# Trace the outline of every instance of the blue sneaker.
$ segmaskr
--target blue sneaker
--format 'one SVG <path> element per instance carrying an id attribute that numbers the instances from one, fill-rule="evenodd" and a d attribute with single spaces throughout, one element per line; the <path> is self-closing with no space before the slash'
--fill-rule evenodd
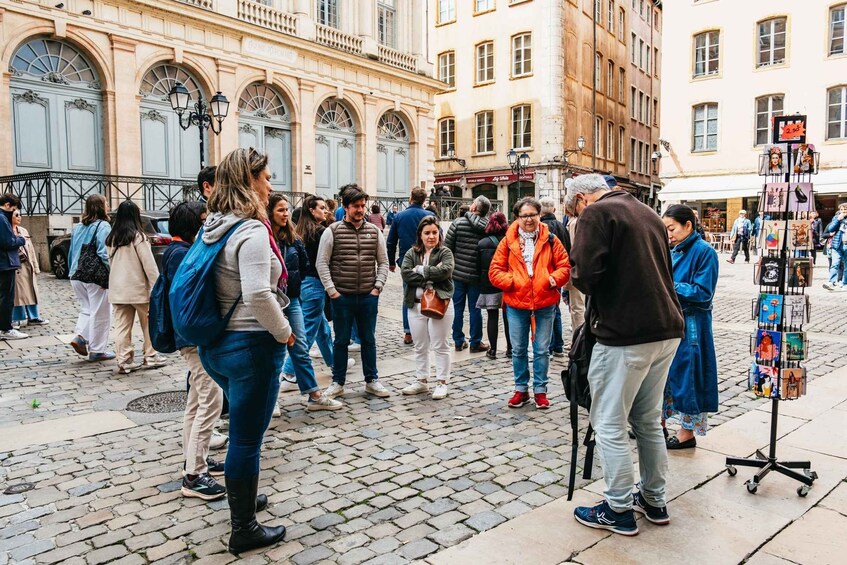
<path id="1" fill-rule="evenodd" d="M 665 525 L 669 524 L 670 520 L 666 507 L 659 507 L 653 506 L 646 501 L 640 491 L 633 492 L 633 511 L 643 514 L 651 522 L 658 525 Z"/>
<path id="2" fill-rule="evenodd" d="M 592 528 L 608 530 L 621 535 L 630 536 L 638 535 L 638 530 L 633 511 L 631 510 L 621 513 L 613 511 L 605 500 L 597 506 L 591 507 L 577 507 L 574 511 L 574 517 L 579 523 Z"/>
<path id="3" fill-rule="evenodd" d="M 107 361 L 115 359 L 116 355 L 112 352 L 100 352 L 98 353 L 89 353 L 87 361 L 92 362 L 96 362 Z"/>

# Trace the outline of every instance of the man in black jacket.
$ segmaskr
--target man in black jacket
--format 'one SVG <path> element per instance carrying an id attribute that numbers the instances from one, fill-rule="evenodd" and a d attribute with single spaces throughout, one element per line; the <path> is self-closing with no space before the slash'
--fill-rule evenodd
<path id="1" fill-rule="evenodd" d="M 575 238 L 570 256 L 572 266 L 571 279 L 575 287 L 592 298 L 586 319 L 597 342 L 594 347 L 588 376 L 592 397 L 590 418 L 603 459 L 605 490 L 603 503 L 593 507 L 577 507 L 574 513 L 577 521 L 589 527 L 610 530 L 621 535 L 634 535 L 639 532 L 632 510 L 645 514 L 648 520 L 657 524 L 669 524 L 665 500 L 667 453 L 660 422 L 662 401 L 668 370 L 684 332 L 684 321 L 675 291 L 667 232 L 658 215 L 625 191 L 611 191 L 601 175 L 591 174 L 575 178 L 568 191 L 568 209 L 573 209 L 579 219 L 579 237 Z M 641 479 L 639 490 L 633 493 L 634 475 L 626 422 L 631 424 L 637 441 Z"/>
<path id="2" fill-rule="evenodd" d="M 556 218 L 555 213 L 556 209 L 554 200 L 550 197 L 545 197 L 540 200 L 542 214 L 540 221 L 546 224 L 550 230 L 550 232 L 560 240 L 569 255 L 571 246 L 570 236 L 566 226 Z M 564 357 L 564 348 L 563 327 L 560 307 L 558 304 L 554 311 L 553 336 L 550 345 L 550 353 L 556 357 Z"/>
<path id="3" fill-rule="evenodd" d="M 15 279 L 17 271 L 21 266 L 19 251 L 25 244 L 25 238 L 15 235 L 11 224 L 12 214 L 21 207 L 21 200 L 13 194 L 7 193 L 0 196 L 0 340 L 24 339 L 29 336 L 12 327 L 12 314 L 15 298 Z"/>
<path id="4" fill-rule="evenodd" d="M 489 199 L 484 196 L 478 196 L 467 213 L 455 220 L 450 227 L 445 238 L 445 244 L 451 251 L 455 258 L 453 303 L 455 316 L 453 324 L 452 333 L 456 351 L 460 351 L 468 347 L 463 330 L 463 321 L 466 299 L 468 305 L 470 325 L 470 334 L 469 339 L 471 352 L 484 352 L 490 347 L 482 341 L 482 317 L 480 309 L 476 305 L 480 292 L 477 270 L 478 243 L 485 235 L 485 231 L 488 221 L 487 217 L 491 207 Z"/>

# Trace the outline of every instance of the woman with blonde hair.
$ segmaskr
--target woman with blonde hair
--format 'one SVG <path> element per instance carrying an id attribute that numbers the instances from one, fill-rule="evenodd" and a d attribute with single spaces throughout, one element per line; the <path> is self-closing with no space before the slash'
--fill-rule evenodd
<path id="1" fill-rule="evenodd" d="M 143 231 L 139 207 L 132 201 L 126 200 L 118 206 L 111 232 L 106 240 L 111 268 L 109 278 L 110 293 L 108 301 L 112 304 L 115 321 L 115 345 L 117 356 L 117 374 L 128 374 L 137 369 L 162 367 L 165 363 L 157 355 L 151 343 L 148 326 L 149 300 L 151 290 L 159 274 L 149 241 Z M 136 316 L 142 329 L 144 355 L 142 364 L 134 363 L 134 350 L 131 333 Z"/>
<path id="2" fill-rule="evenodd" d="M 15 277 L 15 304 L 12 314 L 13 323 L 17 322 L 23 325 L 47 325 L 50 321 L 40 317 L 38 304 L 39 300 L 39 293 L 37 277 L 40 272 L 37 256 L 28 231 L 21 226 L 21 213 L 19 209 L 12 213 L 12 227 L 15 235 L 25 238 L 26 244 L 19 251 L 21 266 Z"/>
<path id="3" fill-rule="evenodd" d="M 198 241 L 208 246 L 231 234 L 215 260 L 215 278 L 216 294 L 222 316 L 235 306 L 225 332 L 213 345 L 199 348 L 201 362 L 213 380 L 224 390 L 229 402 L 230 442 L 224 469 L 231 520 L 231 533 L 227 549 L 234 554 L 274 544 L 283 539 L 286 531 L 283 526 L 272 527 L 259 524 L 256 519 L 256 500 L 259 479 L 261 446 L 275 406 L 286 345 L 294 345 L 295 337 L 283 312 L 289 301 L 283 292 L 287 279 L 287 271 L 266 214 L 271 188 L 267 156 L 251 148 L 236 150 L 227 155 L 217 167 L 215 189 L 207 204 L 209 214 Z"/>

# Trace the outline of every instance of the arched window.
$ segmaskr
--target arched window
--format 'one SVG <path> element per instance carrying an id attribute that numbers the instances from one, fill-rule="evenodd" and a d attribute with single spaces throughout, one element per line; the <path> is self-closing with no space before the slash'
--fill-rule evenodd
<path id="1" fill-rule="evenodd" d="M 386 112 L 380 119 L 378 125 L 378 134 L 380 138 L 391 140 L 404 141 L 408 141 L 409 137 L 405 125 L 400 117 L 394 112 Z"/>
<path id="2" fill-rule="evenodd" d="M 191 100 L 195 101 L 202 97 L 199 85 L 195 79 L 186 71 L 180 67 L 169 64 L 160 64 L 150 69 L 143 77 L 140 90 L 140 94 L 145 97 L 149 97 L 167 101 L 168 95 L 174 84 L 178 82 L 183 84 L 189 92 L 191 96 Z"/>
<path id="3" fill-rule="evenodd" d="M 328 99 L 321 104 L 318 110 L 317 115 L 316 122 L 319 127 L 350 132 L 356 132 L 351 115 L 342 102 L 336 99 Z"/>
<path id="4" fill-rule="evenodd" d="M 19 48 L 12 59 L 11 68 L 14 75 L 29 75 L 45 81 L 60 84 L 84 83 L 94 88 L 100 88 L 97 75 L 88 61 L 76 48 L 69 44 L 51 39 L 34 39 Z"/>
<path id="5" fill-rule="evenodd" d="M 240 112 L 261 118 L 277 119 L 288 122 L 290 119 L 286 105 L 280 95 L 271 87 L 266 84 L 255 83 L 248 86 L 241 95 L 239 100 L 238 107 Z"/>

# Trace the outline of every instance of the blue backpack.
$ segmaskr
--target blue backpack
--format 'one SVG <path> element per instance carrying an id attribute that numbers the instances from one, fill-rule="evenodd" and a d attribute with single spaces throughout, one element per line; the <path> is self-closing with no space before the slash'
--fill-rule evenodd
<path id="1" fill-rule="evenodd" d="M 166 279 L 166 267 L 163 263 L 161 272 L 151 292 L 149 306 L 149 333 L 152 345 L 155 350 L 162 353 L 172 353 L 176 351 L 175 333 L 171 319 L 168 296 L 169 285 Z"/>
<path id="2" fill-rule="evenodd" d="M 203 228 L 199 233 L 193 244 L 182 261 L 170 286 L 169 303 L 173 328 L 177 334 L 188 342 L 202 347 L 213 345 L 225 329 L 241 297 L 239 296 L 223 318 L 220 314 L 216 291 L 214 266 L 217 258 L 231 236 L 244 220 L 237 222 L 219 241 L 207 246 L 202 240 Z"/>

